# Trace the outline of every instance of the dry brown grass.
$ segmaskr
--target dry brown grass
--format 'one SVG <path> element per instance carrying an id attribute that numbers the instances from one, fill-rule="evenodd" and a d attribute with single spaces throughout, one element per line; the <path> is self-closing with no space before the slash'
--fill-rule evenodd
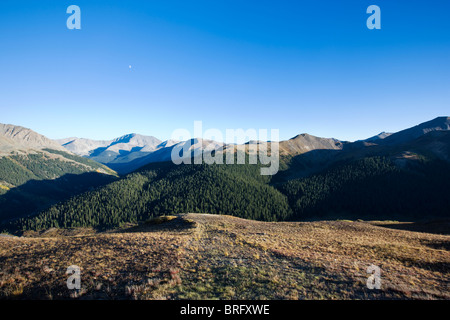
<path id="1" fill-rule="evenodd" d="M 41 238 L 20 238 L 0 237 L 0 294 L 2 298 L 79 299 L 450 299 L 449 278 L 450 269 L 449 236 L 390 229 L 364 222 L 336 221 L 293 223 L 282 222 L 274 223 L 250 221 L 229 216 L 190 214 L 158 224 L 145 224 L 112 233 L 63 236 L 56 231 L 41 234 Z M 81 267 L 82 290 L 74 292 L 66 288 L 66 268 L 72 264 Z M 382 290 L 370 290 L 366 287 L 367 267 L 373 263 L 381 268 Z M 56 233 L 59 237 L 48 237 Z"/>

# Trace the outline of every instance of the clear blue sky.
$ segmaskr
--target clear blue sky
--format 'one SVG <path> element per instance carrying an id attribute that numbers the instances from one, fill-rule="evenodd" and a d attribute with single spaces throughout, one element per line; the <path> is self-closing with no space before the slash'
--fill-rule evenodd
<path id="1" fill-rule="evenodd" d="M 304 132 L 319 136 L 351 140 L 366 138 L 382 131 L 397 131 L 436 117 L 450 114 L 450 0 L 407 1 L 385 0 L 325 1 L 264 1 L 224 0 L 192 1 L 188 0 L 132 1 L 42 1 L 0 0 L 0 122 L 26 126 L 51 138 L 76 136 L 97 139 L 109 139 L 132 132 L 155 136 L 163 140 L 170 138 L 172 131 L 178 128 L 193 130 L 193 120 L 202 120 L 204 128 L 255 128 L 280 129 L 280 139 L 286 139 Z M 366 28 L 367 6 L 375 4 L 381 8 L 381 30 L 370 30 Z M 81 8 L 81 30 L 68 30 L 66 8 L 73 3 Z"/>

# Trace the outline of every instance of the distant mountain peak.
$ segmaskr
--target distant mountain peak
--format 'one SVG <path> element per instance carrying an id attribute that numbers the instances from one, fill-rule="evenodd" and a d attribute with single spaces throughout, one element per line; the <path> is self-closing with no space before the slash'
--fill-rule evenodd
<path id="1" fill-rule="evenodd" d="M 428 121 L 427 121 L 412 127 L 392 134 L 388 138 L 383 139 L 383 143 L 391 144 L 404 142 L 413 140 L 421 136 L 430 132 L 437 131 L 445 131 L 450 130 L 450 117 L 445 116 L 441 116 Z"/>
<path id="2" fill-rule="evenodd" d="M 126 162 L 145 155 L 156 150 L 162 141 L 152 136 L 147 136 L 135 133 L 130 133 L 111 140 L 93 140 L 81 138 L 69 138 L 56 140 L 67 149 L 78 155 L 88 157 L 94 160 L 105 164 L 115 162 Z"/>
<path id="3" fill-rule="evenodd" d="M 30 129 L 20 126 L 8 124 L 0 124 L 0 137 L 2 137 L 0 144 L 0 153 L 10 153 L 11 151 L 36 149 L 38 150 L 48 148 L 62 151 L 66 151 L 64 148 L 54 141 L 42 135 L 37 133 Z"/>
<path id="4" fill-rule="evenodd" d="M 365 139 L 364 141 L 370 142 L 374 142 L 378 140 L 383 140 L 393 134 L 383 131 L 378 134 L 369 138 Z"/>
<path id="5" fill-rule="evenodd" d="M 149 143 L 153 144 L 157 141 L 157 144 L 161 143 L 162 141 L 152 136 L 146 136 L 135 133 L 130 133 L 117 138 L 112 140 L 111 145 L 113 145 L 119 143 L 132 143 L 136 145 L 143 146 L 147 145 Z"/>
<path id="6" fill-rule="evenodd" d="M 340 150 L 343 146 L 343 142 L 337 139 L 333 138 L 327 138 L 317 137 L 306 133 L 302 133 L 288 140 L 280 142 L 280 154 L 296 155 L 300 154 L 314 150 L 322 149 L 333 150 Z"/>
<path id="7" fill-rule="evenodd" d="M 290 140 L 294 140 L 298 138 L 312 136 L 307 133 L 302 133 L 300 134 L 299 134 L 291 138 Z"/>

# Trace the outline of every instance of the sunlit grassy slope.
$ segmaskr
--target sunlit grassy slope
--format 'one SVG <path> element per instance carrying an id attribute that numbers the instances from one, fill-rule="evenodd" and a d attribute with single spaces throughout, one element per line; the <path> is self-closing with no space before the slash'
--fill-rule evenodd
<path id="1" fill-rule="evenodd" d="M 40 234 L 29 232 L 27 237 L 0 237 L 0 296 L 4 298 L 75 299 L 306 299 L 449 299 L 450 236 L 391 229 L 396 223 L 392 221 L 389 229 L 375 223 L 350 221 L 294 222 L 258 222 L 224 215 L 188 214 L 131 226 L 115 232 L 95 233 L 92 229 L 50 230 Z M 73 292 L 66 287 L 66 268 L 74 264 L 81 268 L 82 289 Z M 381 267 L 381 290 L 371 290 L 366 287 L 367 269 L 372 264 Z"/>

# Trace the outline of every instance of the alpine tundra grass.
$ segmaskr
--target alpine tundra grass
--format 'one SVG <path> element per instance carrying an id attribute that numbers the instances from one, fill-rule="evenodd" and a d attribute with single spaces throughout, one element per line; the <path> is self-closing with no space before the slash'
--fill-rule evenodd
<path id="1" fill-rule="evenodd" d="M 0 236 L 0 294 L 2 298 L 19 299 L 295 299 L 450 299 L 450 269 L 449 236 L 429 233 L 392 229 L 392 221 L 387 228 L 374 223 L 359 221 L 280 222 L 259 222 L 229 216 L 204 214 L 184 214 L 179 216 L 158 219 L 157 223 L 144 223 L 113 231 L 101 233 L 81 229 L 70 232 L 54 229 L 50 232 L 32 233 L 22 237 Z M 73 264 L 81 268 L 81 289 L 68 290 L 66 269 Z M 368 289 L 366 283 L 369 276 L 366 269 L 372 264 L 381 268 L 381 289 Z"/>

